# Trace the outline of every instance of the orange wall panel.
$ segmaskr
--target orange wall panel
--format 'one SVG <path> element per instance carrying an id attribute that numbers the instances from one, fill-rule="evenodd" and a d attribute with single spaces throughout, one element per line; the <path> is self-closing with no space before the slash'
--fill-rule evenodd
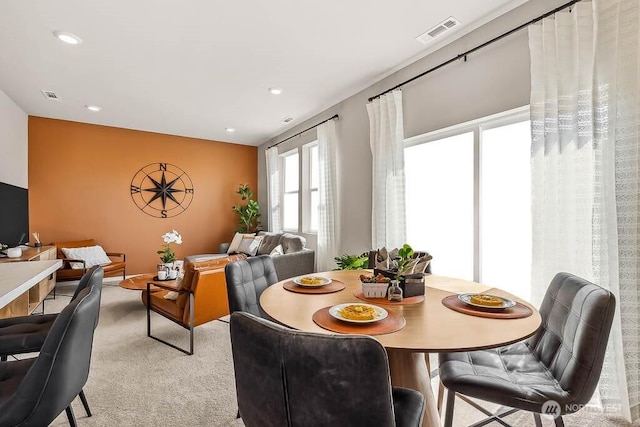
<path id="1" fill-rule="evenodd" d="M 93 238 L 108 251 L 125 252 L 127 256 L 127 275 L 154 271 L 159 259 L 156 253 L 163 245 L 161 235 L 174 228 L 183 235 L 183 245 L 172 244 L 179 259 L 192 254 L 217 252 L 218 245 L 233 238 L 238 216 L 231 209 L 240 199 L 235 193 L 241 183 L 248 183 L 255 192 L 257 188 L 257 148 L 248 146 L 36 117 L 29 117 L 28 133 L 29 225 L 31 232 L 39 232 L 43 243 Z M 148 215 L 138 208 L 132 198 L 130 188 L 132 179 L 138 170 L 149 163 L 172 163 L 186 172 L 193 183 L 194 197 L 187 210 L 175 217 L 159 218 Z"/>

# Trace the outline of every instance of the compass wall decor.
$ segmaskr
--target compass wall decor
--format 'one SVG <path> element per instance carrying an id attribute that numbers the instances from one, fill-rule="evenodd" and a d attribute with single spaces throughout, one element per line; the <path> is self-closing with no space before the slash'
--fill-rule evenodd
<path id="1" fill-rule="evenodd" d="M 132 199 L 139 209 L 151 216 L 161 218 L 175 217 L 185 211 L 191 203 L 194 195 L 194 188 L 191 180 L 185 171 L 175 165 L 168 163 L 152 163 L 140 169 L 133 177 L 130 188 Z"/>

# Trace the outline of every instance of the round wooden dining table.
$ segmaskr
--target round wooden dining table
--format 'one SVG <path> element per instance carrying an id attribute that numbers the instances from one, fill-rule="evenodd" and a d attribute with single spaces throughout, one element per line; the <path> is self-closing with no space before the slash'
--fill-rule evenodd
<path id="1" fill-rule="evenodd" d="M 396 332 L 372 336 L 387 349 L 392 385 L 414 389 L 422 392 L 426 400 L 425 414 L 423 426 L 441 426 L 440 419 L 431 386 L 428 364 L 428 353 L 454 352 L 493 348 L 517 342 L 534 334 L 541 322 L 539 312 L 528 303 L 502 290 L 474 282 L 429 274 L 425 280 L 425 301 L 408 305 L 387 305 L 377 304 L 406 318 L 406 326 Z M 279 282 L 266 289 L 261 295 L 260 303 L 264 311 L 274 319 L 292 328 L 308 332 L 336 334 L 317 325 L 312 318 L 313 314 L 320 309 L 343 303 L 362 303 L 353 293 L 361 286 L 358 280 L 359 275 L 368 272 L 364 270 L 343 270 L 317 273 L 312 275 L 330 278 L 344 282 L 347 286 L 341 291 L 323 294 L 310 294 L 291 292 L 282 286 L 291 279 Z M 531 308 L 534 313 L 529 317 L 517 319 L 500 319 L 479 317 L 461 313 L 443 306 L 442 300 L 449 295 L 472 292 L 488 293 L 514 300 Z"/>

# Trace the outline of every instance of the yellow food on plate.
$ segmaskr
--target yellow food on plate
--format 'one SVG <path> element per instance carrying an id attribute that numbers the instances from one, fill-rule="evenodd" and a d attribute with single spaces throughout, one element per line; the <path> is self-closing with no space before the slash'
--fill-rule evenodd
<path id="1" fill-rule="evenodd" d="M 355 304 L 346 306 L 339 312 L 344 318 L 352 320 L 373 320 L 377 315 L 376 311 L 372 307 L 361 305 L 357 305 Z"/>
<path id="2" fill-rule="evenodd" d="M 475 304 L 487 306 L 502 306 L 504 303 L 504 299 L 490 295 L 478 294 L 470 296 L 470 301 Z"/>
<path id="3" fill-rule="evenodd" d="M 319 285 L 324 283 L 326 281 L 322 278 L 320 277 L 306 276 L 308 277 L 303 277 L 300 279 L 300 283 L 308 285 Z"/>

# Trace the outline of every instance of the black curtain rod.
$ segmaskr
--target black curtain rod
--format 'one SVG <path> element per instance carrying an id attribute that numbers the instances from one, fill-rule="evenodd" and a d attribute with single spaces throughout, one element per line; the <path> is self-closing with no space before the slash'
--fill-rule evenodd
<path id="1" fill-rule="evenodd" d="M 339 115 L 335 113 L 335 115 L 306 129 L 291 136 L 283 140 L 268 147 L 267 150 L 276 146 L 277 146 L 282 143 L 298 136 L 331 120 L 338 119 L 339 119 Z"/>
<path id="2" fill-rule="evenodd" d="M 537 17 L 486 42 L 462 53 L 453 58 L 452 58 L 405 81 L 368 99 L 369 102 L 397 89 L 447 65 L 458 60 L 463 59 L 466 61 L 468 55 L 477 51 L 514 33 L 556 13 L 570 7 L 583 0 L 572 0 L 555 9 Z"/>

